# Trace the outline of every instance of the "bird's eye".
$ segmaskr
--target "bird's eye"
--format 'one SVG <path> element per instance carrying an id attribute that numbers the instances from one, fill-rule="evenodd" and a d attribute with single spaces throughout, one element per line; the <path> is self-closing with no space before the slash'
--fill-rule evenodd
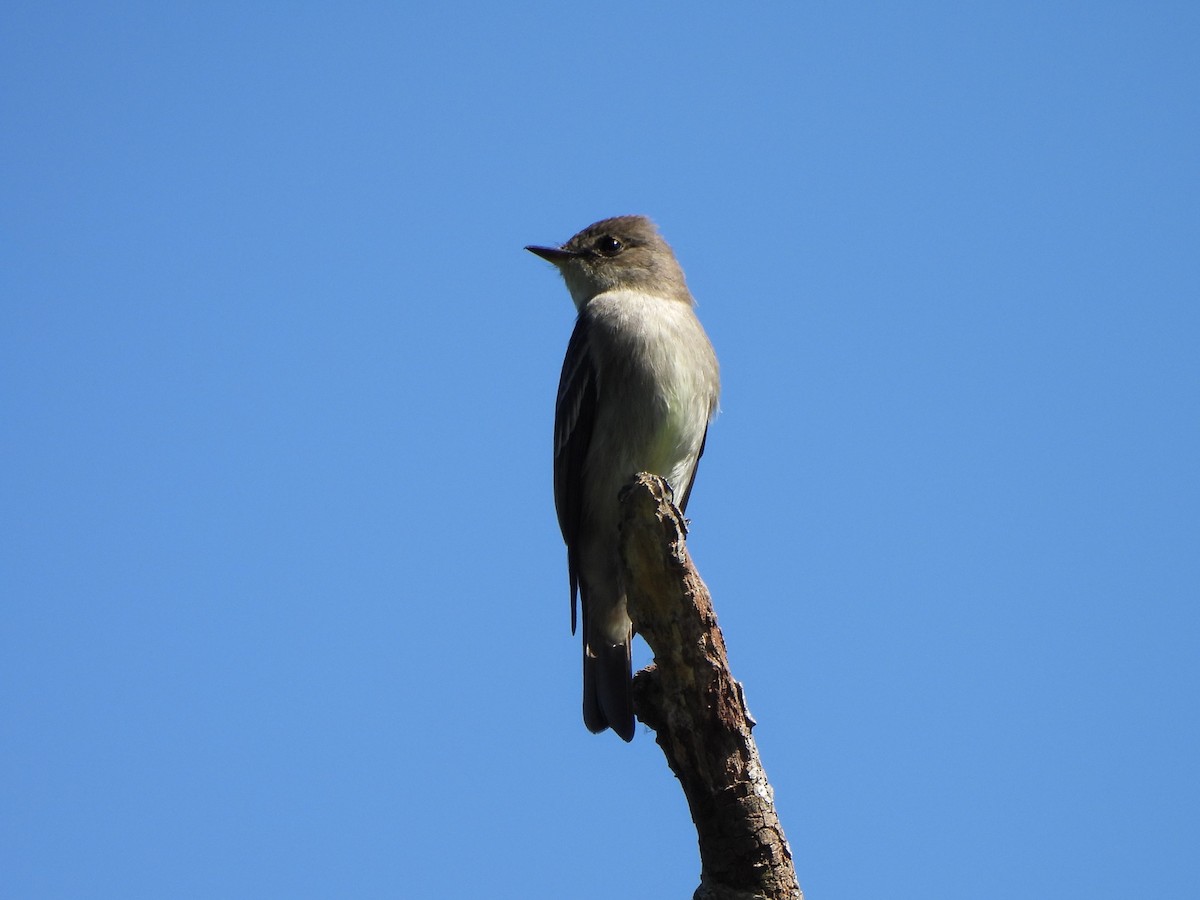
<path id="1" fill-rule="evenodd" d="M 620 240 L 608 235 L 605 235 L 597 240 L 595 246 L 597 251 L 606 256 L 614 256 L 624 248 Z"/>

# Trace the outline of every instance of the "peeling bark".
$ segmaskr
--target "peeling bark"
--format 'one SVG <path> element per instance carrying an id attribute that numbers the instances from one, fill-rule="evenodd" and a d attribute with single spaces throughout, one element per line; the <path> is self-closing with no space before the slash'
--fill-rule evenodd
<path id="1" fill-rule="evenodd" d="M 707 591 L 684 546 L 687 524 L 671 500 L 670 490 L 661 478 L 643 473 L 622 491 L 621 552 L 630 618 L 654 652 L 654 663 L 638 673 L 634 681 L 634 707 L 638 718 L 656 732 L 656 740 L 683 788 L 698 835 L 702 869 L 696 900 L 804 900 L 793 867 L 791 852 L 775 810 L 773 796 L 750 731 L 755 723 L 748 712 L 742 687 L 730 674 L 724 641 Z"/>

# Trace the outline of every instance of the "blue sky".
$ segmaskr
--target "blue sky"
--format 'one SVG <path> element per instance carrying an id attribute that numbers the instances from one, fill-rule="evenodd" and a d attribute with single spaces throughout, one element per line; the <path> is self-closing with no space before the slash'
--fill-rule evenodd
<path id="1" fill-rule="evenodd" d="M 0 412 L 4 425 L 0 510 L 0 893 L 10 897 L 683 897 L 698 883 L 696 843 L 681 793 L 645 729 L 630 746 L 581 726 L 578 643 L 569 633 L 567 578 L 549 485 L 553 396 L 574 310 L 553 269 L 520 248 L 560 240 L 605 215 L 649 213 L 676 248 L 723 366 L 724 395 L 691 502 L 691 549 L 715 601 L 807 898 L 1191 896 L 1200 834 L 1196 663 L 1200 649 L 1200 63 L 1196 4 L 515 4 L 7 4 L 0 20 Z"/>

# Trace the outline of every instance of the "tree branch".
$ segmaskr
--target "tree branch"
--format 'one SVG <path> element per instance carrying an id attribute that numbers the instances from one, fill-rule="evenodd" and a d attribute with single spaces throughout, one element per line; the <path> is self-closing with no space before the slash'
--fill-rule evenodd
<path id="1" fill-rule="evenodd" d="M 621 551 L 629 613 L 637 632 L 643 635 L 654 654 L 654 663 L 638 673 L 634 681 L 634 705 L 638 718 L 656 732 L 656 739 L 683 788 L 698 833 L 702 872 L 695 900 L 802 900 L 789 847 L 774 807 L 772 792 L 750 733 L 753 726 L 741 686 L 730 674 L 724 642 L 707 589 L 689 558 L 685 545 L 686 525 L 663 478 L 643 473 L 622 491 Z"/>

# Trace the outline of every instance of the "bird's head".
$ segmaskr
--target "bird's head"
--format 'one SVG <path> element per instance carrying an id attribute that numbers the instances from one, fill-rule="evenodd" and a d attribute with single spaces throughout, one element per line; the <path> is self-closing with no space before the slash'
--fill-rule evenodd
<path id="1" fill-rule="evenodd" d="M 692 303 L 683 273 L 670 247 L 661 236 L 652 221 L 645 217 L 631 215 L 606 219 L 589 226 L 558 247 L 526 246 L 527 250 L 556 265 L 563 277 L 576 307 L 580 309 L 597 294 L 616 289 L 634 290 L 666 298 Z"/>

